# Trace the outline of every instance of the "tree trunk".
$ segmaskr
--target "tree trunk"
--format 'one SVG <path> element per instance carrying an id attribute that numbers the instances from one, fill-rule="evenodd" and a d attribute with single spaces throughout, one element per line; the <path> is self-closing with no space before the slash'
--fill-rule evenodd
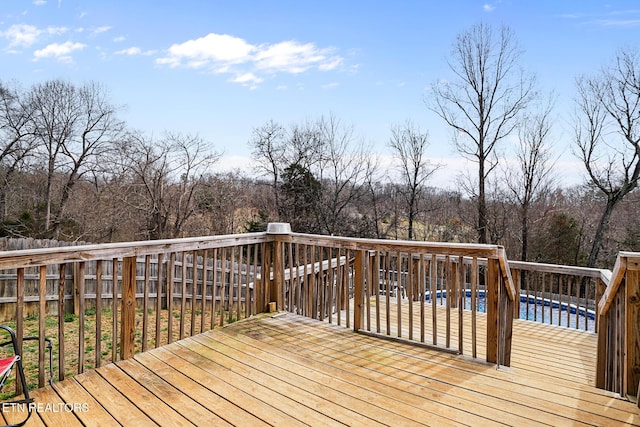
<path id="1" fill-rule="evenodd" d="M 527 261 L 528 255 L 528 205 L 524 205 L 522 212 L 522 219 L 521 228 L 522 226 L 521 235 L 522 240 L 521 253 L 521 261 Z"/>
<path id="2" fill-rule="evenodd" d="M 608 226 L 610 218 L 615 207 L 619 199 L 608 199 L 606 206 L 599 223 L 597 228 L 592 246 L 587 263 L 587 267 L 591 268 L 595 267 L 599 252 L 601 247 L 605 232 Z"/>
<path id="3" fill-rule="evenodd" d="M 487 244 L 487 212 L 485 196 L 485 158 L 481 154 L 479 157 L 479 176 L 478 174 L 479 179 L 478 186 L 479 184 L 478 201 L 478 242 L 481 244 Z"/>

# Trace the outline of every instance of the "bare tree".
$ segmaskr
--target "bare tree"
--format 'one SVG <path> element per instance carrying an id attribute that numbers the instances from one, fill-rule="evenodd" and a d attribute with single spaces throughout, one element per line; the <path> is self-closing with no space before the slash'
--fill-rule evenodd
<path id="1" fill-rule="evenodd" d="M 252 139 L 248 142 L 252 148 L 253 158 L 258 162 L 258 170 L 264 174 L 270 176 L 275 208 L 275 214 L 278 218 L 286 216 L 286 203 L 282 202 L 280 192 L 282 187 L 285 170 L 292 171 L 300 167 L 310 173 L 312 168 L 320 159 L 322 152 L 322 144 L 319 127 L 314 121 L 292 126 L 288 131 L 274 121 L 269 121 L 260 128 L 254 129 Z"/>
<path id="2" fill-rule="evenodd" d="M 478 164 L 477 179 L 477 222 L 478 242 L 487 243 L 487 209 L 485 185 L 488 178 L 498 163 L 496 148 L 499 142 L 512 133 L 516 125 L 519 113 L 525 109 L 534 92 L 535 77 L 526 74 L 518 64 L 522 52 L 512 31 L 504 25 L 497 34 L 490 26 L 481 23 L 458 35 L 451 54 L 452 59 L 447 63 L 455 78 L 451 81 L 440 81 L 432 85 L 433 100 L 427 101 L 428 107 L 444 120 L 453 130 L 455 146 L 464 157 Z"/>
<path id="3" fill-rule="evenodd" d="M 320 137 L 319 141 L 321 145 L 319 160 L 316 166 L 318 179 L 321 183 L 320 205 L 317 211 L 323 232 L 330 235 L 337 234 L 353 235 L 355 230 L 351 220 L 349 208 L 353 208 L 362 194 L 362 184 L 366 181 L 368 150 L 363 143 L 359 143 L 354 140 L 352 127 L 344 126 L 335 116 L 331 115 L 327 118 L 323 117 L 317 122 Z"/>
<path id="4" fill-rule="evenodd" d="M 365 168 L 363 190 L 366 194 L 364 203 L 359 204 L 359 210 L 363 217 L 363 223 L 361 226 L 361 237 L 372 237 L 380 239 L 388 235 L 386 230 L 381 230 L 385 215 L 389 213 L 382 202 L 383 196 L 383 183 L 384 179 L 380 175 L 379 157 L 371 155 L 366 157 L 364 166 Z"/>
<path id="5" fill-rule="evenodd" d="M 575 132 L 575 139 L 579 155 L 586 169 L 588 180 L 604 197 L 606 201 L 593 241 L 587 264 L 589 267 L 595 266 L 605 233 L 612 214 L 617 205 L 633 190 L 637 187 L 640 176 L 640 57 L 637 51 L 620 49 L 617 53 L 611 65 L 602 68 L 600 72 L 591 77 L 582 77 L 577 80 L 578 93 Z"/>
<path id="6" fill-rule="evenodd" d="M 280 182 L 282 169 L 282 163 L 286 150 L 286 130 L 280 125 L 271 120 L 262 126 L 253 130 L 253 135 L 249 143 L 252 150 L 252 155 L 256 163 L 256 167 L 259 174 L 269 176 L 271 180 L 272 191 L 273 200 L 274 204 L 273 211 L 277 213 L 280 207 L 278 186 Z"/>
<path id="7" fill-rule="evenodd" d="M 120 151 L 122 168 L 131 176 L 132 190 L 123 201 L 137 210 L 140 217 L 145 218 L 145 239 L 157 239 L 181 237 L 186 223 L 197 213 L 199 208 L 207 206 L 201 203 L 201 197 L 206 186 L 204 175 L 209 172 L 210 166 L 219 159 L 220 154 L 209 149 L 209 144 L 198 136 L 167 133 L 162 139 L 156 140 L 140 135 L 131 135 L 127 142 L 123 143 Z"/>
<path id="8" fill-rule="evenodd" d="M 0 187 L 0 221 L 4 221 L 8 213 L 8 199 L 12 181 L 15 174 L 22 166 L 35 147 L 32 129 L 28 126 L 31 116 L 31 110 L 24 103 L 24 94 L 17 86 L 9 87 L 0 83 L 0 179 L 2 183 Z"/>
<path id="9" fill-rule="evenodd" d="M 505 182 L 519 208 L 520 216 L 521 260 L 527 261 L 529 249 L 529 228 L 531 217 L 531 207 L 536 200 L 549 192 L 553 183 L 553 168 L 555 164 L 549 143 L 550 133 L 552 129 L 551 115 L 554 104 L 550 101 L 538 111 L 525 116 L 518 129 L 518 141 L 515 154 L 517 163 L 511 167 L 505 168 Z"/>
<path id="10" fill-rule="evenodd" d="M 407 210 L 408 228 L 408 239 L 412 240 L 414 236 L 414 224 L 420 211 L 420 198 L 426 182 L 440 166 L 431 163 L 426 156 L 426 150 L 429 144 L 427 132 L 422 133 L 418 127 L 407 121 L 404 125 L 392 128 L 392 134 L 389 144 L 397 161 L 401 181 L 399 189 Z"/>
<path id="11" fill-rule="evenodd" d="M 29 99 L 30 106 L 33 110 L 30 120 L 30 125 L 38 143 L 46 166 L 47 179 L 45 228 L 53 237 L 57 237 L 63 217 L 65 207 L 74 186 L 86 172 L 91 170 L 99 164 L 101 158 L 121 136 L 124 129 L 124 123 L 117 118 L 117 108 L 108 101 L 106 92 L 98 83 L 88 83 L 79 87 L 61 80 L 54 80 L 32 86 Z M 61 190 L 54 192 L 54 179 L 58 173 L 65 177 Z M 54 202 L 54 194 L 59 195 Z"/>

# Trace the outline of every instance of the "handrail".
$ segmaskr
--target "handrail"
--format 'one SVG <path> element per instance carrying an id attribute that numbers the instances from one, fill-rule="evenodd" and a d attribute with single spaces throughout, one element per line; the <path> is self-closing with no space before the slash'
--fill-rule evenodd
<path id="1" fill-rule="evenodd" d="M 511 301 L 515 301 L 518 297 L 516 293 L 514 280 L 513 280 L 510 267 L 509 266 L 509 262 L 507 258 L 505 249 L 501 247 L 499 254 L 499 261 L 508 294 Z"/>
<path id="2" fill-rule="evenodd" d="M 632 400 L 637 399 L 640 379 L 640 334 L 637 327 L 640 316 L 640 308 L 638 304 L 640 292 L 640 253 L 626 252 L 620 252 L 617 258 L 607 286 L 598 304 L 599 318 L 598 345 L 596 367 L 596 386 L 603 389 L 617 393 Z"/>
<path id="3" fill-rule="evenodd" d="M 463 317 L 465 284 L 473 281 L 473 290 L 481 283 L 488 290 L 486 356 L 488 362 L 510 365 L 512 311 L 517 296 L 504 248 L 498 245 L 474 244 L 368 239 L 295 233 L 286 230 L 280 233 L 271 233 L 277 244 L 274 254 L 273 288 L 271 294 L 277 296 L 277 305 L 313 318 L 331 318 L 332 314 L 346 309 L 347 323 L 351 314 L 355 331 L 417 342 L 451 350 L 451 340 L 457 338 L 456 352 L 463 353 Z M 451 291 L 442 322 L 437 322 L 435 302 L 428 296 L 437 291 Z M 345 306 L 343 281 L 348 275 L 351 287 L 347 293 L 354 296 L 353 307 Z M 436 323 L 446 326 L 444 346 L 437 343 Z M 472 354 L 476 357 L 475 307 L 472 322 Z M 326 259 L 337 257 L 353 259 L 353 264 L 329 263 Z M 425 302 L 431 305 L 432 326 L 427 326 Z M 319 266 L 320 261 L 329 268 L 323 273 L 313 266 Z M 424 336 L 430 328 L 431 340 Z M 480 264 L 485 265 L 480 273 L 477 268 Z M 326 282 L 337 283 L 335 289 Z M 305 278 L 299 281 L 301 269 Z M 459 326 L 453 331 L 454 321 Z M 296 276 L 289 275 L 293 268 Z"/>
<path id="4" fill-rule="evenodd" d="M 513 269 L 517 269 L 521 270 L 551 273 L 563 274 L 583 276 L 601 279 L 607 283 L 611 273 L 610 270 L 585 267 L 560 265 L 554 264 L 531 262 L 514 260 L 509 260 L 509 266 Z"/>
<path id="5" fill-rule="evenodd" d="M 284 234 L 274 235 L 278 240 L 285 241 L 290 241 L 294 239 L 298 242 L 306 244 L 314 244 L 327 247 L 350 249 L 353 250 L 375 250 L 379 248 L 383 245 L 386 249 L 394 251 L 400 250 L 409 251 L 413 251 L 428 250 L 434 253 L 445 253 L 455 256 L 473 256 L 498 259 L 503 246 L 498 245 L 442 242 L 427 242 L 417 241 L 356 238 L 296 233 L 294 232 L 289 234 Z"/>
<path id="6" fill-rule="evenodd" d="M 607 284 L 604 294 L 598 304 L 598 308 L 601 316 L 605 316 L 612 305 L 620 286 L 624 279 L 627 268 L 627 257 L 633 254 L 632 253 L 626 252 L 620 252 L 618 256 L 612 273 Z"/>
<path id="7" fill-rule="evenodd" d="M 88 261 L 112 258 L 122 258 L 134 256 L 142 256 L 173 251 L 188 251 L 220 248 L 228 246 L 271 242 L 272 238 L 265 233 L 248 233 L 231 235 L 173 239 L 150 241 L 141 241 L 87 245 L 31 249 L 11 251 L 0 251 L 0 270 L 22 267 L 32 267 L 70 262 Z"/>
<path id="8" fill-rule="evenodd" d="M 112 355 L 101 358 L 100 339 L 95 342 L 96 364 L 118 360 L 117 347 L 121 350 L 120 358 L 127 358 L 140 349 L 133 346 L 134 326 L 142 325 L 142 351 L 146 345 L 157 345 L 188 334 L 185 330 L 191 325 L 191 332 L 205 330 L 205 314 L 207 324 L 220 323 L 251 315 L 261 311 L 278 298 L 278 309 L 282 309 L 282 297 L 293 297 L 280 292 L 276 282 L 309 280 L 309 286 L 323 287 L 321 280 L 352 282 L 355 253 L 369 251 L 403 256 L 404 268 L 409 274 L 404 285 L 418 286 L 416 281 L 445 277 L 462 285 L 466 274 L 469 281 L 479 261 L 494 267 L 480 267 L 491 271 L 499 286 L 504 286 L 499 298 L 513 301 L 517 296 L 503 246 L 492 245 L 383 240 L 290 233 L 263 232 L 232 235 L 42 248 L 0 252 L 0 271 L 15 270 L 15 276 L 2 278 L 16 286 L 15 312 L 17 327 L 21 328 L 30 308 L 25 302 L 38 301 L 35 313 L 42 320 L 49 312 L 66 313 L 73 301 L 73 311 L 84 326 L 85 310 L 96 305 L 96 334 L 100 335 L 99 317 L 104 309 L 112 313 Z M 279 252 L 277 242 L 319 247 L 316 257 L 296 266 L 291 263 L 290 253 Z M 372 268 L 376 260 L 372 258 L 361 273 L 367 282 L 366 292 L 371 293 L 377 283 Z M 409 262 L 433 263 L 433 276 L 416 266 L 407 266 L 407 254 L 419 254 L 418 259 Z M 156 326 L 155 332 L 146 330 L 160 324 L 160 309 L 179 314 L 172 323 L 180 328 L 171 329 L 173 315 L 162 321 L 169 325 L 166 330 Z M 64 316 L 58 316 L 59 352 L 63 352 Z M 78 361 L 84 362 L 84 334 L 93 332 L 81 330 L 82 345 L 78 344 Z M 312 294 L 307 306 L 326 304 L 325 297 Z M 354 294 L 348 289 L 341 297 L 343 306 Z M 335 260 L 329 261 L 319 251 L 328 251 Z M 447 266 L 451 271 L 435 271 L 436 267 Z M 73 281 L 72 295 L 64 294 Z M 473 262 L 467 264 L 461 265 L 466 256 Z M 45 293 L 52 288 L 56 294 L 49 296 Z M 240 270 L 251 268 L 251 275 Z M 59 369 L 59 375 L 64 376 L 65 369 Z M 134 317 L 143 315 L 141 323 Z M 493 311 L 505 309 L 496 305 Z M 79 363 L 79 370 L 84 369 L 84 363 Z M 136 315 L 136 306 L 143 309 Z M 155 324 L 151 315 L 155 311 Z"/>

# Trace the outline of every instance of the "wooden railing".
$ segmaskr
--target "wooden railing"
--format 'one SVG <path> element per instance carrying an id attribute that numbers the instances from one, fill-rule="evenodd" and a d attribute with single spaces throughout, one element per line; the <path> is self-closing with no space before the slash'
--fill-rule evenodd
<path id="1" fill-rule="evenodd" d="M 508 366 L 510 362 L 512 315 L 516 295 L 503 247 L 497 246 L 358 239 L 286 233 L 275 234 L 273 281 L 272 295 L 276 295 L 278 307 L 307 316 L 351 327 L 356 331 L 407 340 L 445 348 L 461 354 L 467 352 L 464 346 L 464 322 L 469 321 L 471 332 L 470 356 L 477 357 L 477 341 L 476 309 L 472 307 L 470 320 L 464 314 L 463 292 L 468 284 L 472 290 L 472 300 L 480 290 L 487 296 L 486 361 Z M 431 296 L 448 294 L 443 322 L 439 320 L 438 309 Z M 444 343 L 438 338 L 442 332 Z"/>
<path id="2" fill-rule="evenodd" d="M 455 352 L 477 356 L 477 334 L 485 333 L 487 345 L 482 349 L 488 362 L 510 365 L 512 314 L 516 293 L 503 248 L 499 246 L 409 242 L 344 238 L 280 232 L 263 233 L 0 252 L 0 274 L 5 280 L 4 286 L 15 286 L 15 317 L 10 323 L 20 339 L 28 335 L 38 336 L 32 370 L 38 370 L 38 386 L 45 385 L 48 368 L 45 338 L 51 338 L 54 344 L 55 375 L 58 380 L 94 367 L 131 357 L 135 353 L 152 348 L 275 308 L 342 325 L 360 332 L 443 347 Z M 479 331 L 474 308 L 468 318 L 461 297 L 467 288 L 487 295 L 486 331 Z M 438 294 L 448 296 L 443 319 L 433 301 Z M 37 309 L 26 313 L 24 304 L 28 299 L 37 304 Z M 464 325 L 470 326 L 471 337 L 463 336 Z"/>
<path id="3" fill-rule="evenodd" d="M 606 289 L 598 305 L 599 315 L 598 349 L 596 373 L 596 386 L 617 393 L 635 400 L 638 396 L 640 377 L 640 253 L 621 252 L 618 257 Z"/>
<path id="4" fill-rule="evenodd" d="M 261 280 L 262 267 L 271 252 L 272 239 L 264 233 L 199 238 L 55 248 L 0 252 L 0 274 L 15 275 L 15 321 L 11 322 L 21 343 L 26 333 L 37 335 L 39 344 L 37 351 L 38 387 L 45 384 L 45 337 L 53 338 L 55 344 L 56 376 L 60 380 L 73 373 L 132 356 L 135 352 L 158 346 L 264 311 L 271 299 L 268 286 L 263 286 Z M 27 317 L 24 312 L 26 298 L 38 300 L 38 310 Z M 66 308 L 64 296 L 70 286 L 74 297 L 73 312 Z M 54 288 L 57 299 L 47 299 L 47 285 Z M 74 274 L 71 284 L 67 272 L 72 270 Z M 59 280 L 51 280 L 53 271 Z M 58 313 L 56 317 L 47 315 L 52 312 Z"/>
<path id="5" fill-rule="evenodd" d="M 510 260 L 509 264 L 520 303 L 515 306 L 514 316 L 538 322 L 595 332 L 597 328 L 597 318 L 598 302 L 602 296 L 609 280 L 610 271 L 600 269 L 528 262 Z"/>

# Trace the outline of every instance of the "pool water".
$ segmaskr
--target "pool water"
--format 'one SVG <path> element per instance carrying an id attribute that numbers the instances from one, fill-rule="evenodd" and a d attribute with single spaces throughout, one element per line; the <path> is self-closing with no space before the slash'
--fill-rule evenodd
<path id="1" fill-rule="evenodd" d="M 527 306 L 527 295 L 520 295 L 520 319 L 542 322 L 544 312 L 544 323 L 557 325 L 585 330 L 585 322 L 587 331 L 595 331 L 595 312 L 592 310 L 586 310 L 582 307 L 576 308 L 574 304 L 569 305 L 565 302 L 561 303 L 555 300 L 543 299 L 539 297 L 528 296 L 529 302 Z M 481 290 L 476 298 L 476 304 L 478 312 L 485 312 L 485 301 L 484 294 Z M 441 294 L 439 291 L 436 295 L 436 301 L 442 305 L 446 305 L 446 290 Z M 464 302 L 464 308 L 470 310 L 471 308 L 471 302 L 470 291 L 467 291 L 467 295 Z M 430 300 L 430 295 L 426 295 L 426 301 Z M 576 317 L 576 310 L 579 312 Z"/>

